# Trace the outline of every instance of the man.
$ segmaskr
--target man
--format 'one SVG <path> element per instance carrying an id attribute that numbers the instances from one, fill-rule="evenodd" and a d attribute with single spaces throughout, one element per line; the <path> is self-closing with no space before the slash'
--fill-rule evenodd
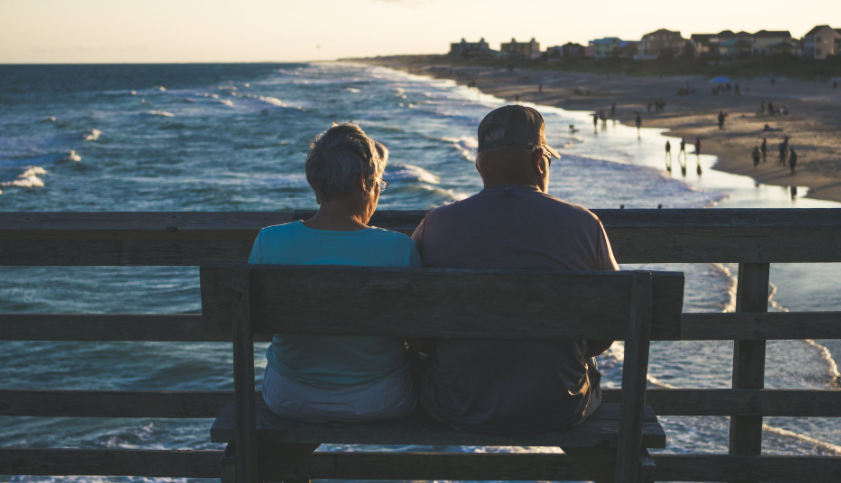
<path id="1" fill-rule="evenodd" d="M 551 157 L 560 158 L 545 142 L 543 118 L 535 109 L 521 106 L 506 106 L 490 112 L 479 125 L 479 145 L 476 166 L 485 188 L 472 197 L 437 209 L 429 213 L 413 234 L 426 266 L 453 268 L 542 269 L 577 270 L 618 270 L 609 242 L 599 219 L 584 207 L 568 203 L 547 194 Z M 579 424 L 600 405 L 599 373 L 593 358 L 611 346 L 611 340 L 524 341 L 440 339 L 433 341 L 423 378 L 422 403 L 434 417 L 459 428 L 488 432 L 508 433 L 557 429 Z"/>

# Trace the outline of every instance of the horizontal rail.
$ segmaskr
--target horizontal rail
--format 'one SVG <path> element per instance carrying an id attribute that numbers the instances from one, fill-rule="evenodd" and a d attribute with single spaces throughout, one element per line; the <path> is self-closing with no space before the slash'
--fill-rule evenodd
<path id="1" fill-rule="evenodd" d="M 160 315 L 156 314 L 24 314 L 0 313 L 0 340 L 59 341 L 95 341 L 216 342 L 232 340 L 231 330 L 207 327 L 199 314 Z M 778 340 L 801 339 L 841 339 L 841 312 L 781 312 L 773 313 L 682 313 L 680 337 L 658 337 L 654 334 L 652 340 Z M 268 341 L 269 337 L 257 337 L 257 341 Z"/>
<path id="2" fill-rule="evenodd" d="M 451 453 L 357 452 L 316 452 L 304 460 L 292 475 L 296 479 L 409 480 L 576 480 L 609 477 L 612 464 L 609 453 L 597 449 L 568 455 L 558 454 Z M 222 451 L 97 450 L 56 449 L 0 449 L 0 474 L 57 476 L 64 475 L 137 476 L 156 477 L 216 478 L 220 476 Z M 807 483 L 841 480 L 841 457 L 788 456 L 670 455 L 654 455 L 657 481 L 694 481 L 725 482 L 736 476 L 771 483 Z M 262 458 L 261 477 L 268 480 L 289 476 L 290 461 L 268 449 L 264 454 L 272 454 L 273 458 Z"/>
<path id="3" fill-rule="evenodd" d="M 206 213 L 0 213 L 0 265 L 19 266 L 196 266 L 206 263 L 245 262 L 253 240 L 261 227 L 307 218 L 313 212 L 303 210 L 271 213 L 238 212 Z M 794 262 L 841 262 L 841 209 L 676 209 L 672 210 L 593 210 L 601 219 L 611 240 L 617 260 L 621 263 Z M 410 234 L 425 215 L 423 211 L 379 211 L 372 220 L 373 225 Z"/>
<path id="4" fill-rule="evenodd" d="M 77 391 L 12 389 L 0 391 L 0 416 L 154 418 L 216 418 L 226 404 L 233 401 L 233 393 L 226 391 Z M 646 403 L 651 404 L 658 416 L 772 416 L 795 417 L 841 417 L 841 391 L 825 390 L 719 389 L 652 389 L 647 391 Z M 619 403 L 619 389 L 603 389 L 604 403 Z"/>

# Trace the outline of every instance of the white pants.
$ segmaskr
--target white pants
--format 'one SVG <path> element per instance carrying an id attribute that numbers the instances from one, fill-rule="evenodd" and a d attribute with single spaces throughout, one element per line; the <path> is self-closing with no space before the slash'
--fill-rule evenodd
<path id="1" fill-rule="evenodd" d="M 414 410 L 417 400 L 417 392 L 408 369 L 377 382 L 337 388 L 320 388 L 301 383 L 284 376 L 267 365 L 262 392 L 264 400 L 270 410 L 278 416 L 301 421 L 316 422 L 330 421 L 343 422 L 354 422 L 395 419 L 407 416 Z"/>

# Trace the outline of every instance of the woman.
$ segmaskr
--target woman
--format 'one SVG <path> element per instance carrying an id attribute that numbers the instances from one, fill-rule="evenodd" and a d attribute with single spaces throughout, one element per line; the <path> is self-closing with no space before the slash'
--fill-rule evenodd
<path id="1" fill-rule="evenodd" d="M 253 264 L 386 266 L 394 267 L 421 266 L 419 254 L 414 242 L 405 235 L 367 225 L 376 208 L 379 196 L 388 184 L 382 178 L 388 158 L 388 148 L 367 137 L 363 130 L 352 124 L 334 125 L 331 129 L 321 134 L 311 143 L 305 166 L 307 179 L 321 208 L 308 220 L 263 228 L 254 243 L 249 260 Z M 267 353 L 267 364 L 262 395 L 269 408 L 278 416 L 305 421 L 366 421 L 399 418 L 408 415 L 416 405 L 416 392 L 407 365 L 404 341 L 396 337 L 366 337 L 275 335 Z"/>

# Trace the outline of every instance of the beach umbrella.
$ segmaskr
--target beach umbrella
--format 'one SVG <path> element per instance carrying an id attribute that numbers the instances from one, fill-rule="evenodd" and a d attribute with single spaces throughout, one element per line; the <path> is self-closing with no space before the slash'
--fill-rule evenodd
<path id="1" fill-rule="evenodd" d="M 725 84 L 731 83 L 731 81 L 727 78 L 722 76 L 718 76 L 718 77 L 713 78 L 710 82 L 714 84 L 720 83 Z"/>

